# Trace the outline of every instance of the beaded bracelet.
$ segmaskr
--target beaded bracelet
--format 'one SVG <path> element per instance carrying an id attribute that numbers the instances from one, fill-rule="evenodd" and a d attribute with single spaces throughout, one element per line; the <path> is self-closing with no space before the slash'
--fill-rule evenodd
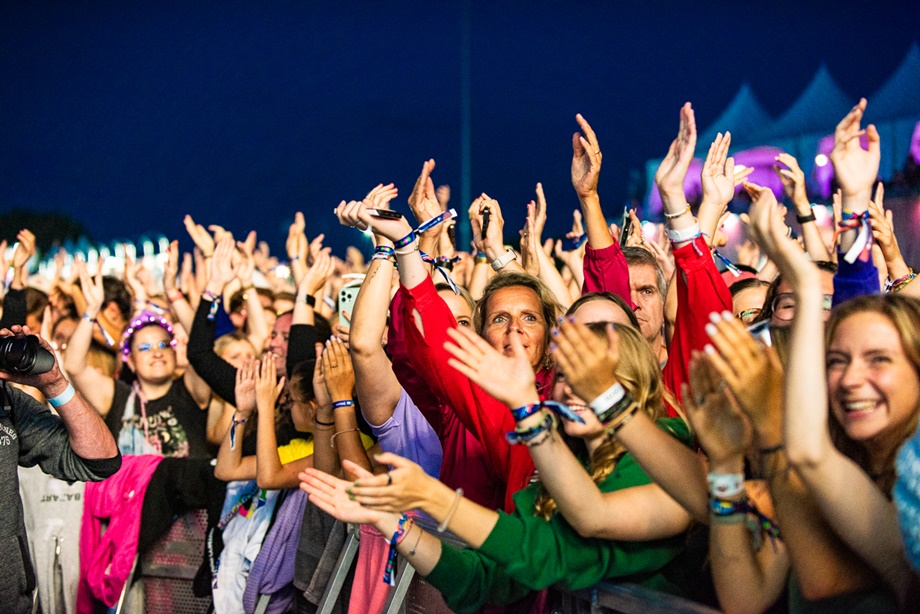
<path id="1" fill-rule="evenodd" d="M 686 208 L 677 213 L 670 213 L 664 212 L 663 216 L 667 219 L 675 219 L 680 217 L 690 212 L 691 212 L 691 207 L 687 203 Z"/>
<path id="2" fill-rule="evenodd" d="M 891 293 L 895 293 L 902 290 L 917 276 L 911 268 L 908 273 L 892 281 L 889 279 L 886 283 L 886 292 Z"/>
<path id="3" fill-rule="evenodd" d="M 540 439 L 539 441 L 535 441 L 539 436 L 554 429 L 556 421 L 554 413 L 546 412 L 545 417 L 540 423 L 533 427 L 525 429 L 516 429 L 512 432 L 506 433 L 506 439 L 510 445 L 523 444 L 529 446 L 545 441 L 545 437 Z"/>

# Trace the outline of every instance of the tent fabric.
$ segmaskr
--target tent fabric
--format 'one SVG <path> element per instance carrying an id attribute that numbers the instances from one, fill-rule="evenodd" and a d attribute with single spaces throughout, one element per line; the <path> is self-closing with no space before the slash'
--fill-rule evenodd
<path id="1" fill-rule="evenodd" d="M 766 130 L 754 137 L 763 144 L 773 144 L 772 139 L 810 135 L 823 136 L 833 129 L 852 107 L 856 100 L 850 98 L 837 84 L 824 65 L 821 65 L 809 84 L 798 98 L 777 121 Z"/>
<path id="2" fill-rule="evenodd" d="M 772 123 L 772 119 L 755 96 L 750 86 L 745 82 L 739 89 L 730 103 L 718 118 L 712 122 L 708 130 L 698 135 L 698 146 L 705 147 L 715 139 L 718 132 L 731 132 L 734 143 L 749 143 L 754 135 L 761 133 Z"/>
<path id="3" fill-rule="evenodd" d="M 874 122 L 915 118 L 920 119 L 920 47 L 914 43 L 898 68 L 869 100 L 867 111 L 867 118 Z"/>

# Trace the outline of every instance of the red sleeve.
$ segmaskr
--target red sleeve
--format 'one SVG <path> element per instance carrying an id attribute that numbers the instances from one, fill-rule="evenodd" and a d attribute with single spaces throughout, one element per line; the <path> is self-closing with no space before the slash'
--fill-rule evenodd
<path id="1" fill-rule="evenodd" d="M 587 246 L 583 265 L 584 273 L 584 281 L 583 294 L 591 292 L 610 292 L 623 298 L 631 307 L 635 307 L 631 299 L 628 268 L 626 260 L 617 242 L 605 248 L 597 249 Z"/>
<path id="2" fill-rule="evenodd" d="M 386 350 L 392 364 L 393 371 L 403 388 L 438 435 L 439 439 L 444 440 L 447 418 L 444 414 L 444 406 L 412 365 L 408 349 L 407 330 L 416 327 L 404 308 L 409 295 L 407 290 L 401 286 L 392 300 L 390 307 L 390 323 L 388 331 Z"/>
<path id="3" fill-rule="evenodd" d="M 448 328 L 457 326 L 454 318 L 429 277 L 413 289 L 408 289 L 403 311 L 404 321 L 410 322 L 416 312 L 420 315 L 424 336 L 414 324 L 405 327 L 407 346 L 412 349 L 410 358 L 412 365 L 442 403 L 452 408 L 461 422 L 481 443 L 488 462 L 497 475 L 508 483 L 508 491 L 513 492 L 520 487 L 518 478 L 533 471 L 533 464 L 526 446 L 510 446 L 505 438 L 506 433 L 514 430 L 516 424 L 507 407 L 448 365 L 449 355 L 443 346 L 449 339 L 446 332 Z"/>
<path id="4" fill-rule="evenodd" d="M 732 297 L 714 262 L 709 249 L 702 237 L 697 237 L 693 242 L 674 251 L 678 302 L 676 318 L 667 363 L 662 373 L 665 386 L 680 400 L 682 383 L 689 382 L 689 364 L 692 350 L 701 350 L 709 341 L 705 328 L 711 312 L 732 311 Z M 672 408 L 668 408 L 670 416 L 676 415 Z"/>

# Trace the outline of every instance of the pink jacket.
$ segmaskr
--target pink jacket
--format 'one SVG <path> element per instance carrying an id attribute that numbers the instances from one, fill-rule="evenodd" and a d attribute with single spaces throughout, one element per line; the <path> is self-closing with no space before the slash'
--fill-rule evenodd
<path id="1" fill-rule="evenodd" d="M 123 457 L 121 469 L 114 475 L 104 481 L 87 483 L 84 498 L 84 510 L 80 538 L 80 581 L 78 586 L 77 607 L 78 614 L 93 614 L 95 599 L 110 607 L 116 604 L 128 578 L 136 555 L 144 497 L 148 484 L 163 457 L 151 455 L 128 455 Z M 101 529 L 103 520 L 108 520 L 108 526 L 103 536 Z"/>

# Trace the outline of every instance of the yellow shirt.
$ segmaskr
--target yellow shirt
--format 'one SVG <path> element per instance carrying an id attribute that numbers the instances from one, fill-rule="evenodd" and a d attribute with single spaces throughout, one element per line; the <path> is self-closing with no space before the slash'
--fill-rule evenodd
<path id="1" fill-rule="evenodd" d="M 309 439 L 304 439 L 296 438 L 291 440 L 289 444 L 279 447 L 278 450 L 279 457 L 282 464 L 288 464 L 292 462 L 306 457 L 313 454 L 314 450 L 314 442 L 312 437 Z M 365 450 L 368 449 L 374 445 L 374 440 L 363 433 L 359 433 Z"/>

